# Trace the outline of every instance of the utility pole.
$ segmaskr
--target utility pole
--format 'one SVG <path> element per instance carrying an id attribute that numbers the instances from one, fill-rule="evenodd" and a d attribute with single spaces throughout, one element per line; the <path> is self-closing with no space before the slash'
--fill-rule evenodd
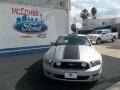
<path id="1" fill-rule="evenodd" d="M 43 22 L 43 19 L 41 13 L 40 16 L 41 22 Z"/>
<path id="2" fill-rule="evenodd" d="M 118 23 L 117 27 L 118 25 L 117 29 L 118 28 L 117 32 L 118 30 L 118 37 L 120 40 L 120 27 Z"/>

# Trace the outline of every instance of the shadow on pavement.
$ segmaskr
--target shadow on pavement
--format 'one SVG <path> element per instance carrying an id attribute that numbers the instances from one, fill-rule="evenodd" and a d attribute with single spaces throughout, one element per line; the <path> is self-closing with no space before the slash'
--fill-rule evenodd
<path id="1" fill-rule="evenodd" d="M 120 50 L 120 46 L 119 45 L 116 45 L 112 46 L 108 46 L 107 48 L 111 49 L 115 49 Z"/>
<path id="2" fill-rule="evenodd" d="M 120 40 L 118 39 L 114 42 L 109 41 L 103 42 L 101 43 L 100 46 L 105 46 L 107 48 L 111 49 L 115 49 L 120 50 Z M 94 42 L 93 45 L 96 45 Z M 100 45 L 98 45 L 98 46 L 99 46 Z"/>
<path id="3" fill-rule="evenodd" d="M 120 71 L 119 73 L 120 69 L 119 70 L 120 66 L 120 62 L 119 58 L 115 58 L 106 56 L 103 56 L 103 64 L 104 62 L 103 69 L 103 77 L 96 83 L 90 83 L 74 82 L 66 82 L 58 81 L 47 79 L 44 77 L 42 70 L 42 59 L 37 62 L 29 67 L 30 68 L 26 68 L 27 72 L 18 82 L 15 87 L 15 90 L 103 90 L 114 84 L 118 81 L 120 80 Z M 115 60 L 117 61 L 114 61 Z"/>
<path id="4" fill-rule="evenodd" d="M 82 83 L 78 82 L 80 83 L 76 82 L 77 83 L 73 82 L 75 83 L 71 82 L 65 82 L 52 80 L 48 79 L 43 76 L 42 67 L 42 60 L 39 60 L 39 61 L 32 65 L 31 67 L 27 68 L 27 73 L 20 79 L 16 85 L 15 90 L 74 90 L 72 89 L 77 90 L 81 90 L 79 89 L 84 90 L 90 90 L 90 88 L 91 88 L 96 84 L 94 83 Z"/>
<path id="5" fill-rule="evenodd" d="M 106 48 L 113 49 L 120 49 L 120 40 L 118 38 L 115 42 L 108 43 L 102 44 L 108 47 Z"/>
<path id="6" fill-rule="evenodd" d="M 98 45 L 106 45 L 107 45 L 114 42 L 109 41 L 102 41 L 101 44 Z M 92 43 L 93 45 L 97 45 L 96 43 Z"/>

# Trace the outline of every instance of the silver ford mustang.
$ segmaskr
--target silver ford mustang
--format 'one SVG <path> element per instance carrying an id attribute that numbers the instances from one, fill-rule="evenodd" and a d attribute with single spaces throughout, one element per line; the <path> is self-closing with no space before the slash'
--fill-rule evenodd
<path id="1" fill-rule="evenodd" d="M 49 78 L 57 80 L 70 81 L 83 81 L 87 82 L 92 81 L 96 81 L 101 77 L 102 71 L 102 58 L 101 56 L 95 49 L 91 44 L 89 40 L 86 36 L 82 35 L 68 35 L 64 36 L 60 36 L 54 44 L 48 51 L 44 56 L 43 61 L 43 67 L 44 75 Z"/>

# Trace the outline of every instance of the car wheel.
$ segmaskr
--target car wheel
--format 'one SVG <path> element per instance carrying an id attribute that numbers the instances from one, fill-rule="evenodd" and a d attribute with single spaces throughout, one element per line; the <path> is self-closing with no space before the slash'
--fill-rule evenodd
<path id="1" fill-rule="evenodd" d="M 101 44 L 101 39 L 99 37 L 96 41 L 97 46 L 99 44 Z"/>
<path id="2" fill-rule="evenodd" d="M 115 35 L 112 40 L 112 42 L 115 42 L 116 38 Z"/>

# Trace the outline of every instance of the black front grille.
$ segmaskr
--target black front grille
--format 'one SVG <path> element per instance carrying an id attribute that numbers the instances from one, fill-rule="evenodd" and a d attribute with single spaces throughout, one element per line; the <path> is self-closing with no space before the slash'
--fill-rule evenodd
<path id="1" fill-rule="evenodd" d="M 65 78 L 64 75 L 54 74 L 53 74 L 55 78 L 61 79 L 72 80 L 85 80 L 89 79 L 89 76 L 77 76 L 77 78 L 75 79 L 69 78 Z"/>
<path id="2" fill-rule="evenodd" d="M 67 69 L 89 69 L 90 68 L 88 63 L 85 64 L 87 64 L 86 67 L 83 67 L 82 64 L 81 66 L 82 62 L 61 62 L 61 65 L 59 66 L 55 64 L 57 63 L 54 63 L 54 67 L 56 68 Z"/>

